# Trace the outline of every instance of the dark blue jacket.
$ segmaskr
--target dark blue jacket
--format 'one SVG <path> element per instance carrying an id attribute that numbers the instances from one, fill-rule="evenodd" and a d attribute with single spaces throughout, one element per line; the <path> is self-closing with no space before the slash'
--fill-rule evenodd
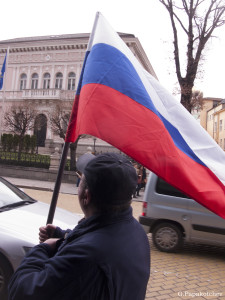
<path id="1" fill-rule="evenodd" d="M 150 251 L 147 237 L 140 225 L 132 216 L 132 208 L 124 212 L 113 216 L 93 216 L 83 221 L 68 234 L 65 240 L 61 240 L 61 242 L 56 253 L 52 253 L 50 246 L 44 243 L 36 246 L 32 249 L 24 259 L 12 278 L 9 287 L 9 300 L 26 300 L 30 299 L 35 300 L 71 300 L 69 299 L 90 300 L 94 299 L 99 300 L 141 300 L 145 298 L 146 289 L 150 272 Z"/>

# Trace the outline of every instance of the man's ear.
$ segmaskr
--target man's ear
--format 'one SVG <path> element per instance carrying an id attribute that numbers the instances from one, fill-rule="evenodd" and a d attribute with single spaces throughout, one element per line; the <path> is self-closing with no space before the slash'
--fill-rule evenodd
<path id="1" fill-rule="evenodd" d="M 91 197 L 90 193 L 88 189 L 85 189 L 84 194 L 83 202 L 85 206 L 89 205 L 91 201 Z"/>

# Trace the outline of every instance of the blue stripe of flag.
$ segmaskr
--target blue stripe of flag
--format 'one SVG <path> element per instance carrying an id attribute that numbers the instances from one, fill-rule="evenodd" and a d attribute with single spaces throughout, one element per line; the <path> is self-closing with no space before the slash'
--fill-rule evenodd
<path id="1" fill-rule="evenodd" d="M 2 89 L 3 85 L 4 76 L 6 65 L 6 63 L 7 53 L 6 53 L 4 61 L 2 66 L 0 78 L 0 91 Z"/>

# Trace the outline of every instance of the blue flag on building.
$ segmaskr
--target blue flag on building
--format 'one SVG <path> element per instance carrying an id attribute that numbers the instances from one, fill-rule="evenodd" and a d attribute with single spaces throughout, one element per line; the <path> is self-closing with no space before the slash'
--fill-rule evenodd
<path id="1" fill-rule="evenodd" d="M 4 72 L 5 74 L 6 63 L 7 53 L 6 53 L 4 61 L 2 66 L 0 78 L 0 90 L 1 90 L 3 86 Z"/>

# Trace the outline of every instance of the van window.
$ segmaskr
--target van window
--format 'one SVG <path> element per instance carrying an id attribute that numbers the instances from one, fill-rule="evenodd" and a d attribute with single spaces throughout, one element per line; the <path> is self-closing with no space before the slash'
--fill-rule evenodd
<path id="1" fill-rule="evenodd" d="M 176 189 L 176 188 L 172 186 L 162 179 L 158 177 L 157 183 L 156 186 L 156 192 L 159 194 L 169 195 L 172 196 L 185 198 L 189 198 L 189 197 L 180 191 Z"/>

